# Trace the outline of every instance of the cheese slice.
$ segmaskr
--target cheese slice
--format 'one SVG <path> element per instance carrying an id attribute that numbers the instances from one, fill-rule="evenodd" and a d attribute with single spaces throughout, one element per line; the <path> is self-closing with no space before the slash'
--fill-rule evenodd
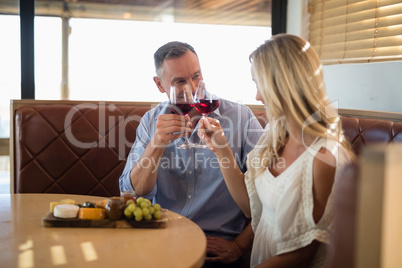
<path id="1" fill-rule="evenodd" d="M 79 219 L 98 220 L 105 219 L 106 217 L 106 210 L 103 208 L 80 208 L 78 213 L 78 217 Z"/>
<path id="2" fill-rule="evenodd" d="M 76 205 L 76 201 L 73 199 L 63 199 L 58 202 L 61 204 L 69 204 Z"/>
<path id="3" fill-rule="evenodd" d="M 72 199 L 61 199 L 63 200 L 55 201 L 51 202 L 50 205 L 50 212 L 54 213 L 54 207 L 60 204 L 69 204 L 76 205 L 76 201 Z"/>
<path id="4" fill-rule="evenodd" d="M 60 204 L 59 202 L 55 201 L 53 202 L 51 202 L 50 205 L 50 212 L 53 213 L 54 211 L 54 207 Z"/>

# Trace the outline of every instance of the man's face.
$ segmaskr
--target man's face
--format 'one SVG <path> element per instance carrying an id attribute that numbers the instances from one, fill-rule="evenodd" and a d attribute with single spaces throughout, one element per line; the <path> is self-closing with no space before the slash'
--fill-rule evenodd
<path id="1" fill-rule="evenodd" d="M 181 85 L 186 83 L 190 85 L 193 93 L 194 94 L 197 88 L 199 81 L 203 79 L 199 62 L 198 58 L 195 54 L 188 50 L 184 55 L 179 58 L 171 59 L 164 60 L 161 79 L 155 78 L 154 79 L 159 89 L 162 93 L 165 92 L 169 98 L 170 88 L 173 85 Z"/>

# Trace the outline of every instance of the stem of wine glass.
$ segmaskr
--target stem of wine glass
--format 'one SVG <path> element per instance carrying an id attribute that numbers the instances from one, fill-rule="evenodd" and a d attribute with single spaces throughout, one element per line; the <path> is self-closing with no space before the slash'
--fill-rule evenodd
<path id="1" fill-rule="evenodd" d="M 201 148 L 206 148 L 207 147 L 204 141 L 200 138 L 200 140 L 198 144 L 198 147 Z M 205 113 L 202 113 L 202 115 L 201 119 L 205 119 L 206 118 Z"/>
<path id="2" fill-rule="evenodd" d="M 184 136 L 185 140 L 184 143 L 180 144 L 182 145 L 177 146 L 178 149 L 186 149 L 191 148 L 191 144 L 192 145 L 189 141 L 188 136 L 189 136 L 188 134 L 190 133 L 185 133 Z"/>

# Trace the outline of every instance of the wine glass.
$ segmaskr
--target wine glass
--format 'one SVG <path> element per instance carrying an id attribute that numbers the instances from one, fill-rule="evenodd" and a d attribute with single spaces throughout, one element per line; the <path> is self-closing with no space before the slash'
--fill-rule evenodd
<path id="1" fill-rule="evenodd" d="M 205 83 L 202 79 L 198 85 L 196 92 L 194 96 L 195 107 L 202 115 L 201 119 L 205 119 L 207 115 L 211 113 L 217 109 L 220 103 L 220 100 L 218 96 L 207 91 Z M 201 139 L 198 144 L 194 145 L 194 147 L 199 148 L 207 148 L 207 145 Z"/>
<path id="2" fill-rule="evenodd" d="M 187 84 L 185 84 L 181 85 L 171 86 L 170 91 L 170 107 L 172 112 L 176 114 L 184 116 L 188 114 L 192 109 L 194 107 L 194 103 L 193 98 L 191 87 Z M 179 149 L 183 149 L 190 148 L 192 144 L 188 141 L 188 137 L 186 132 L 185 137 L 185 142 L 180 145 L 176 147 Z"/>

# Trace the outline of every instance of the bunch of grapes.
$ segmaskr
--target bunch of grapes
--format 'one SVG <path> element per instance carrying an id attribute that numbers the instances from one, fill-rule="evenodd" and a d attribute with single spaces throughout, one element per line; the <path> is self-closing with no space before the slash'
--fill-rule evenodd
<path id="1" fill-rule="evenodd" d="M 136 204 L 133 200 L 128 200 L 124 211 L 124 214 L 128 220 L 129 219 L 135 218 L 136 221 L 140 221 L 144 219 L 146 220 L 150 220 L 155 219 L 157 220 L 161 218 L 162 214 L 161 213 L 161 207 L 160 205 L 156 203 L 152 205 L 151 201 L 147 199 L 140 197 L 139 197 Z"/>

